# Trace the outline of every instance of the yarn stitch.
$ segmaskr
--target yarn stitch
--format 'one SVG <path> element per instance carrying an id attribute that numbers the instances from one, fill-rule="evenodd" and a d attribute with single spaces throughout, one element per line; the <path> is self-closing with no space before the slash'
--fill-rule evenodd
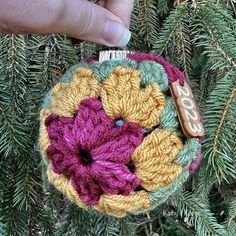
<path id="1" fill-rule="evenodd" d="M 146 137 L 141 145 L 137 148 L 132 156 L 132 158 L 136 167 L 136 174 L 141 180 L 141 186 L 150 191 L 162 186 L 165 186 L 174 180 L 181 172 L 182 168 L 178 165 L 172 162 L 178 153 L 183 147 L 182 141 L 178 138 L 176 134 L 165 130 L 159 129 L 155 129 L 151 134 Z"/>
<path id="2" fill-rule="evenodd" d="M 144 88 L 140 89 L 140 71 L 127 68 L 117 67 L 112 75 L 107 78 L 103 83 L 101 91 L 101 96 L 104 108 L 107 114 L 113 119 L 122 118 L 139 124 L 143 127 L 148 128 L 158 124 L 160 116 L 164 108 L 165 104 L 165 98 L 158 84 L 154 84 L 148 85 Z"/>
<path id="3" fill-rule="evenodd" d="M 55 113 L 62 116 L 73 116 L 76 112 L 81 101 L 86 97 L 94 98 L 98 97 L 100 92 L 100 88 L 99 84 L 94 76 L 92 71 L 88 69 L 84 68 L 78 68 L 75 72 L 73 78 L 70 82 L 66 83 L 61 82 L 55 85 L 52 91 L 52 95 L 54 98 L 52 101 L 50 110 Z"/>
<path id="4" fill-rule="evenodd" d="M 178 79 L 181 85 L 185 80 L 183 73 L 163 59 L 151 54 L 129 54 L 128 58 L 106 61 L 102 63 L 92 60 L 73 66 L 52 89 L 45 98 L 40 115 L 40 126 L 39 145 L 47 167 L 47 175 L 50 182 L 70 200 L 82 208 L 89 208 L 102 213 L 119 217 L 123 217 L 129 213 L 137 214 L 151 210 L 167 200 L 187 179 L 190 173 L 196 169 L 200 161 L 200 138 L 187 139 L 181 129 L 173 99 L 168 90 L 168 85 Z"/>
<path id="5" fill-rule="evenodd" d="M 45 122 L 51 143 L 47 150 L 47 156 L 51 159 L 53 171 L 58 174 L 62 174 L 70 179 L 75 189 L 79 194 L 81 199 L 88 204 L 94 205 L 98 203 L 101 194 L 105 193 L 110 194 L 120 194 L 127 195 L 139 186 L 140 181 L 129 169 L 127 165 L 134 150 L 142 141 L 142 130 L 138 125 L 130 122 L 125 122 L 122 127 L 115 126 L 113 120 L 108 117 L 103 110 L 101 101 L 97 99 L 86 99 L 81 102 L 76 118 L 66 117 L 61 117 L 55 114 L 48 116 Z"/>

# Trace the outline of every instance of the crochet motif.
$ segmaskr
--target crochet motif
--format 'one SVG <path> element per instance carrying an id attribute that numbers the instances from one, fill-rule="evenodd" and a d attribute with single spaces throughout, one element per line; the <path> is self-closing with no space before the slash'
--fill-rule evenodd
<path id="1" fill-rule="evenodd" d="M 138 70 L 134 70 L 127 68 L 117 67 L 111 75 L 103 83 L 101 94 L 103 105 L 106 112 L 112 119 L 116 119 L 121 117 L 125 120 L 131 121 L 137 123 L 146 128 L 150 128 L 159 123 L 159 119 L 160 115 L 164 108 L 165 102 L 165 98 L 158 84 L 147 85 L 146 87 L 140 90 L 140 73 Z"/>
<path id="2" fill-rule="evenodd" d="M 85 203 L 93 205 L 97 204 L 101 194 L 120 194 L 127 195 L 138 187 L 140 183 L 140 179 L 129 170 L 129 165 L 131 161 L 131 155 L 136 147 L 142 142 L 142 130 L 140 126 L 134 123 L 126 122 L 121 127 L 117 127 L 113 120 L 107 116 L 103 109 L 101 101 L 97 99 L 86 99 L 81 102 L 75 118 L 67 117 L 63 117 L 53 114 L 47 117 L 45 122 L 51 143 L 47 150 L 47 156 L 51 159 L 53 171 L 58 174 L 62 174 L 70 179 L 73 186 Z"/>
<path id="3" fill-rule="evenodd" d="M 200 160 L 200 138 L 186 138 L 181 129 L 173 99 L 170 95 L 168 85 L 177 80 L 182 84 L 185 80 L 184 75 L 176 68 L 157 56 L 150 54 L 129 54 L 128 58 L 99 62 L 93 61 L 72 67 L 46 96 L 40 116 L 40 130 L 39 143 L 42 154 L 48 167 L 47 174 L 50 182 L 69 199 L 80 207 L 85 208 L 89 207 L 102 213 L 119 217 L 123 217 L 128 213 L 136 214 L 150 210 L 162 203 L 182 185 L 188 177 L 190 172 L 194 171 Z"/>

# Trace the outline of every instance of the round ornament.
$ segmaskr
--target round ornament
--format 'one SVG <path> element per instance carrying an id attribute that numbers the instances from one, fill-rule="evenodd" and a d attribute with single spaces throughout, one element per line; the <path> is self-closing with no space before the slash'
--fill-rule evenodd
<path id="1" fill-rule="evenodd" d="M 182 72 L 161 58 L 151 54 L 128 54 L 126 58 L 117 58 L 101 62 L 91 59 L 85 63 L 81 63 L 72 67 L 51 90 L 46 97 L 41 110 L 39 143 L 41 152 L 47 166 L 47 175 L 50 182 L 70 200 L 80 207 L 93 209 L 99 212 L 117 217 L 124 217 L 127 213 L 137 214 L 151 210 L 167 200 L 187 179 L 190 173 L 194 171 L 200 160 L 200 146 L 203 129 L 201 119 L 190 89 L 187 85 Z"/>

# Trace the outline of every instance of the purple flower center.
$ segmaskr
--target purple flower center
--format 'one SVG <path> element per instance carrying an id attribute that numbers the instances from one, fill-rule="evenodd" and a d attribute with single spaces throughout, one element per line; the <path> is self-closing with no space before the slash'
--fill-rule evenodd
<path id="1" fill-rule="evenodd" d="M 77 154 L 77 157 L 80 158 L 81 158 L 81 163 L 84 165 L 90 165 L 93 161 L 92 157 L 89 151 L 82 149 L 80 149 Z"/>
<path id="2" fill-rule="evenodd" d="M 134 173 L 135 171 L 135 166 L 133 161 L 132 160 L 128 162 L 126 166 L 127 166 L 131 173 Z"/>

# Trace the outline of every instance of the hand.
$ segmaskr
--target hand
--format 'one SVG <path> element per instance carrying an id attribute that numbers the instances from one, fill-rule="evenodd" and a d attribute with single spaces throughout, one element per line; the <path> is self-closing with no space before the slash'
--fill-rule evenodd
<path id="1" fill-rule="evenodd" d="M 99 0 L 97 5 L 86 0 L 9 0 L 0 0 L 0 33 L 28 33 L 45 34 L 56 33 L 65 34 L 72 37 L 109 46 L 124 47 L 127 45 L 131 35 L 129 29 L 130 19 L 133 6 L 133 0 Z"/>

